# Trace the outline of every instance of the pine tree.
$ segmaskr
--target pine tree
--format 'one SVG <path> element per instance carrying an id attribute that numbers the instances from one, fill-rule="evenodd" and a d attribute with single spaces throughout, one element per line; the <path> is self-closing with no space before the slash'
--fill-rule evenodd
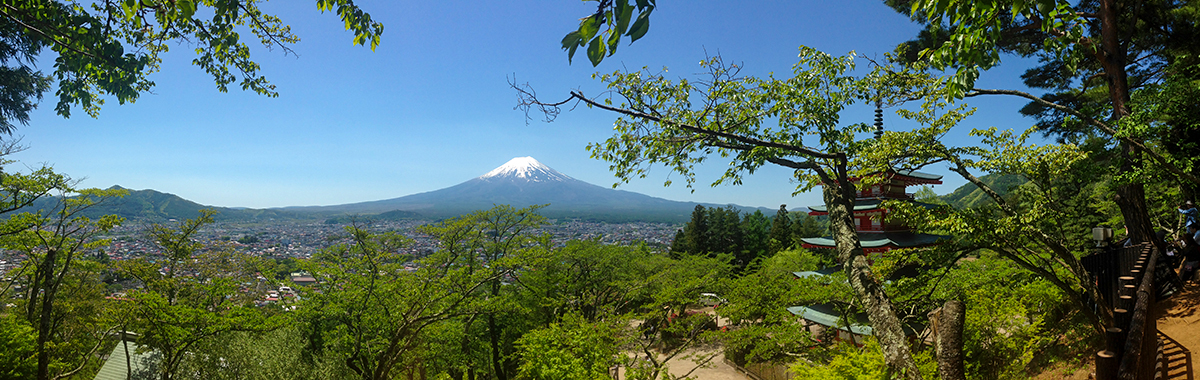
<path id="1" fill-rule="evenodd" d="M 686 237 L 684 229 L 678 229 L 671 244 L 670 253 L 671 257 L 676 259 L 683 253 L 689 252 L 691 249 L 689 246 L 687 237 Z"/>
<path id="2" fill-rule="evenodd" d="M 786 204 L 782 204 L 779 209 L 774 219 L 770 230 L 768 248 L 770 255 L 788 249 L 793 243 L 791 236 L 791 219 L 786 208 Z"/>
<path id="3" fill-rule="evenodd" d="M 735 258 L 742 263 L 737 269 L 741 271 L 754 267 L 754 262 L 765 255 L 768 250 L 769 237 L 769 233 L 771 226 L 771 221 L 760 210 L 747 215 L 742 219 L 741 228 L 743 232 L 743 243 L 741 256 L 735 254 Z"/>
<path id="4" fill-rule="evenodd" d="M 809 238 L 820 237 L 824 235 L 826 228 L 819 222 L 817 218 L 810 215 L 806 215 L 798 222 L 793 224 L 793 240 L 798 241 L 802 238 Z"/>
<path id="5" fill-rule="evenodd" d="M 708 240 L 708 246 L 705 251 L 711 254 L 720 253 L 726 253 L 737 254 L 741 252 L 743 241 L 742 232 L 740 223 L 741 219 L 740 212 L 730 207 L 728 208 L 712 208 L 708 209 L 708 219 L 709 227 L 707 236 Z"/>
<path id="6" fill-rule="evenodd" d="M 707 216 L 707 211 L 705 207 L 701 205 L 697 205 L 692 214 L 692 220 L 684 227 L 684 234 L 687 245 L 688 253 L 701 253 L 706 252 L 711 248 L 708 240 L 709 232 L 709 222 Z"/>

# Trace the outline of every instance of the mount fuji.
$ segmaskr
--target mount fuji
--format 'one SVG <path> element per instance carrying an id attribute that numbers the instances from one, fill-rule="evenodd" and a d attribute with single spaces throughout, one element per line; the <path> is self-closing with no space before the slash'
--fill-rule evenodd
<path id="1" fill-rule="evenodd" d="M 540 212 L 550 218 L 575 218 L 614 221 L 656 221 L 673 222 L 686 221 L 697 203 L 673 201 L 632 192 L 606 188 L 575 179 L 551 168 L 531 157 L 517 157 L 487 173 L 452 187 L 390 199 L 333 206 L 305 207 L 288 207 L 287 210 L 356 213 L 379 213 L 399 210 L 417 213 L 427 217 L 441 218 L 454 216 L 503 204 L 521 207 L 538 204 L 550 204 Z M 753 213 L 754 208 L 736 207 Z M 711 208 L 725 205 L 702 204 Z"/>

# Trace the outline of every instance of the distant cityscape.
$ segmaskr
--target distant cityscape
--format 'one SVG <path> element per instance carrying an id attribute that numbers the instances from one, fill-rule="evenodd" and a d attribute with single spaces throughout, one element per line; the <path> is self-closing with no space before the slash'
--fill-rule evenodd
<path id="1" fill-rule="evenodd" d="M 329 224 L 318 221 L 308 222 L 283 221 L 279 223 L 218 222 L 199 231 L 198 239 L 208 247 L 225 245 L 243 253 L 266 258 L 309 258 L 322 249 L 348 241 L 345 231 L 346 224 Z M 604 244 L 627 245 L 645 243 L 653 249 L 665 249 L 669 247 L 677 229 L 682 228 L 682 224 L 641 222 L 611 223 L 568 220 L 549 220 L 547 224 L 537 231 L 550 234 L 555 245 L 560 245 L 569 240 L 598 239 Z M 142 257 L 154 257 L 162 254 L 162 250 L 147 234 L 150 224 L 130 223 L 119 227 L 107 236 L 111 241 L 110 245 L 100 250 L 111 260 L 117 261 Z M 436 243 L 428 237 L 416 231 L 417 227 L 431 222 L 423 220 L 375 221 L 366 227 L 373 232 L 394 231 L 414 239 L 404 252 L 420 256 L 436 249 Z M 9 277 L 9 272 L 16 269 L 25 258 L 23 254 L 13 251 L 0 251 L 0 277 Z"/>

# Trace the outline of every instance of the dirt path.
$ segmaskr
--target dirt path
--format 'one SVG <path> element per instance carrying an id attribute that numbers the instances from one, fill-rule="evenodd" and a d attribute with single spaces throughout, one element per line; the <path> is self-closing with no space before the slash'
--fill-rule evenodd
<path id="1" fill-rule="evenodd" d="M 1165 379 L 1191 380 L 1195 379 L 1194 353 L 1200 352 L 1200 284 L 1193 282 L 1185 284 L 1182 292 L 1159 302 L 1153 308 L 1153 314 L 1156 318 L 1159 337 L 1163 341 L 1165 358 L 1167 362 L 1168 375 Z"/>
<path id="2" fill-rule="evenodd" d="M 686 351 L 666 363 L 672 378 L 677 378 L 686 375 L 691 371 L 690 378 L 698 380 L 749 380 L 749 377 L 741 373 L 725 362 L 723 354 L 719 348 L 708 348 Z M 715 356 L 708 362 L 698 367 L 693 358 L 705 358 L 715 354 Z M 622 367 L 618 373 L 618 380 L 626 378 Z"/>
<path id="3" fill-rule="evenodd" d="M 749 380 L 747 376 L 737 371 L 724 361 L 723 353 L 714 350 L 710 351 L 689 352 L 686 354 L 701 354 L 697 356 L 717 355 L 706 365 L 697 369 L 690 375 L 697 380 Z M 689 359 L 678 357 L 668 362 L 671 374 L 675 376 L 681 376 L 687 373 L 691 369 L 696 367 L 695 363 Z"/>

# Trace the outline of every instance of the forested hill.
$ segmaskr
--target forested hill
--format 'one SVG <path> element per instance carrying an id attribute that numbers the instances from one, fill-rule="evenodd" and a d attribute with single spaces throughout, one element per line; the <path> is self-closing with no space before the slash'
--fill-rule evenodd
<path id="1" fill-rule="evenodd" d="M 215 219 L 219 221 L 314 221 L 332 224 L 348 223 L 352 221 L 372 221 L 414 219 L 439 219 L 456 215 L 452 214 L 433 214 L 406 210 L 376 211 L 350 211 L 338 209 L 292 208 L 257 209 L 220 207 L 203 205 L 172 194 L 151 190 L 129 190 L 129 194 L 122 198 L 107 199 L 85 211 L 83 215 L 94 219 L 106 215 L 117 215 L 132 221 L 159 223 L 171 220 L 193 219 L 199 216 L 202 209 L 213 209 L 217 211 Z M 680 212 L 682 216 L 676 218 L 664 217 L 661 210 L 649 208 L 642 210 L 635 208 L 629 210 L 619 210 L 606 212 L 587 210 L 572 214 L 560 212 L 541 213 L 550 218 L 574 218 L 615 223 L 635 221 L 676 222 L 686 221 L 686 213 Z M 30 206 L 17 211 L 21 212 L 51 209 L 58 205 L 58 197 L 43 197 Z M 749 214 L 753 209 L 744 206 L 738 209 Z M 469 213 L 472 209 L 462 208 L 458 214 Z M 690 208 L 695 204 L 676 202 Z M 719 205 L 705 204 L 710 207 L 719 207 Z M 119 185 L 112 188 L 122 189 Z"/>
<path id="2" fill-rule="evenodd" d="M 205 206 L 169 193 L 165 193 L 153 190 L 129 190 L 129 194 L 122 198 L 107 199 L 85 211 L 84 215 L 90 218 L 113 214 L 132 220 L 152 222 L 162 222 L 172 219 L 189 219 L 198 217 L 201 209 L 214 209 L 218 211 L 216 220 L 257 220 L 314 218 L 316 216 L 279 210 L 245 209 Z M 51 209 L 59 203 L 57 197 L 43 197 L 30 206 L 17 211 L 19 212 Z M 112 188 L 121 189 L 120 185 Z"/>
<path id="3" fill-rule="evenodd" d="M 974 207 L 993 202 L 984 192 L 972 183 L 968 183 L 956 189 L 952 193 L 941 196 L 940 198 L 955 208 L 965 208 Z M 1006 195 L 1013 189 L 1026 182 L 1023 178 L 1017 175 L 1009 174 L 988 174 L 979 178 L 985 183 L 989 185 L 995 191 L 1002 196 Z"/>

